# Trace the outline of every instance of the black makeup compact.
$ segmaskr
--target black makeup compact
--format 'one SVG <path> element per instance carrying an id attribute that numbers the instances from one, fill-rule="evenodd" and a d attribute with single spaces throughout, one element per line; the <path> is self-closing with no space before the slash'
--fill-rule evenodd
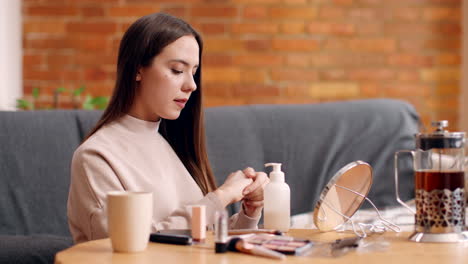
<path id="1" fill-rule="evenodd" d="M 254 235 L 243 238 L 248 242 L 252 244 L 262 246 L 269 249 L 289 255 L 300 255 L 308 249 L 312 247 L 313 243 L 309 240 L 296 238 L 287 236 L 280 236 L 269 234 L 254 234 Z"/>

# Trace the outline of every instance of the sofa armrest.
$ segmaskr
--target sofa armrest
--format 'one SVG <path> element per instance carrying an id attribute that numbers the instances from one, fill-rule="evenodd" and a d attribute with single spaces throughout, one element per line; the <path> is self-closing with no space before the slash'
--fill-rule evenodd
<path id="1" fill-rule="evenodd" d="M 0 263 L 30 264 L 47 263 L 54 263 L 54 258 L 56 253 L 73 245 L 73 240 L 69 237 L 46 235 L 16 236 L 14 235 L 0 235 Z"/>

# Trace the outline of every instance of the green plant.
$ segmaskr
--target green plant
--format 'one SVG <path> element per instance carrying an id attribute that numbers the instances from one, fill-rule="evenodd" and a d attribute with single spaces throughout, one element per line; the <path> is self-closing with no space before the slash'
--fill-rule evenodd
<path id="1" fill-rule="evenodd" d="M 36 87 L 32 91 L 32 100 L 30 101 L 23 99 L 17 99 L 17 108 L 25 110 L 48 109 L 59 109 L 59 99 L 61 94 L 69 93 L 71 97 L 72 107 L 75 109 L 79 109 L 79 108 L 87 110 L 100 109 L 104 109 L 108 105 L 109 98 L 104 96 L 98 96 L 94 97 L 88 94 L 82 99 L 81 99 L 86 89 L 84 85 L 72 90 L 68 90 L 64 87 L 59 87 L 53 91 L 53 101 L 51 106 L 41 107 L 38 106 L 37 102 L 40 96 L 40 89 Z"/>
<path id="2" fill-rule="evenodd" d="M 97 97 L 93 97 L 89 95 L 86 95 L 86 97 L 82 105 L 82 108 L 87 110 L 100 109 L 104 109 L 107 105 L 109 100 L 108 97 L 99 96 Z"/>
<path id="3" fill-rule="evenodd" d="M 39 96 L 39 88 L 35 87 L 37 88 L 33 88 L 32 92 L 32 96 L 33 98 L 32 102 L 28 101 L 24 99 L 17 99 L 17 108 L 19 109 L 30 110 L 34 110 L 36 105 L 36 102 Z"/>

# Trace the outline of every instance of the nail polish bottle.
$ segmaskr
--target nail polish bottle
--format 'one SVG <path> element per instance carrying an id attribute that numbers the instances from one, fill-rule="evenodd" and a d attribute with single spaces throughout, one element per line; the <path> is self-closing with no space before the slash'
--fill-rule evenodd
<path id="1" fill-rule="evenodd" d="M 206 236 L 206 206 L 202 205 L 194 205 L 196 206 L 192 206 L 192 230 L 191 228 L 192 234 L 192 238 L 194 242 L 203 243 L 204 243 Z"/>

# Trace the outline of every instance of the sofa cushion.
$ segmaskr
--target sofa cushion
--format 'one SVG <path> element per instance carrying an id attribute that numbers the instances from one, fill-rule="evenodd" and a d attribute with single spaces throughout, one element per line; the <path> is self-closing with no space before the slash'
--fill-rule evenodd
<path id="1" fill-rule="evenodd" d="M 80 143 L 83 136 L 83 130 L 89 129 L 88 122 L 95 122 L 100 113 L 96 112 L 76 111 L 55 111 L 0 112 L 0 183 L 0 234 L 22 235 L 39 234 L 44 233 L 65 236 L 69 236 L 66 214 L 66 206 L 70 174 L 70 163 L 73 152 Z M 87 119 L 84 124 L 81 119 Z M 83 117 L 85 114 L 88 118 Z"/>

